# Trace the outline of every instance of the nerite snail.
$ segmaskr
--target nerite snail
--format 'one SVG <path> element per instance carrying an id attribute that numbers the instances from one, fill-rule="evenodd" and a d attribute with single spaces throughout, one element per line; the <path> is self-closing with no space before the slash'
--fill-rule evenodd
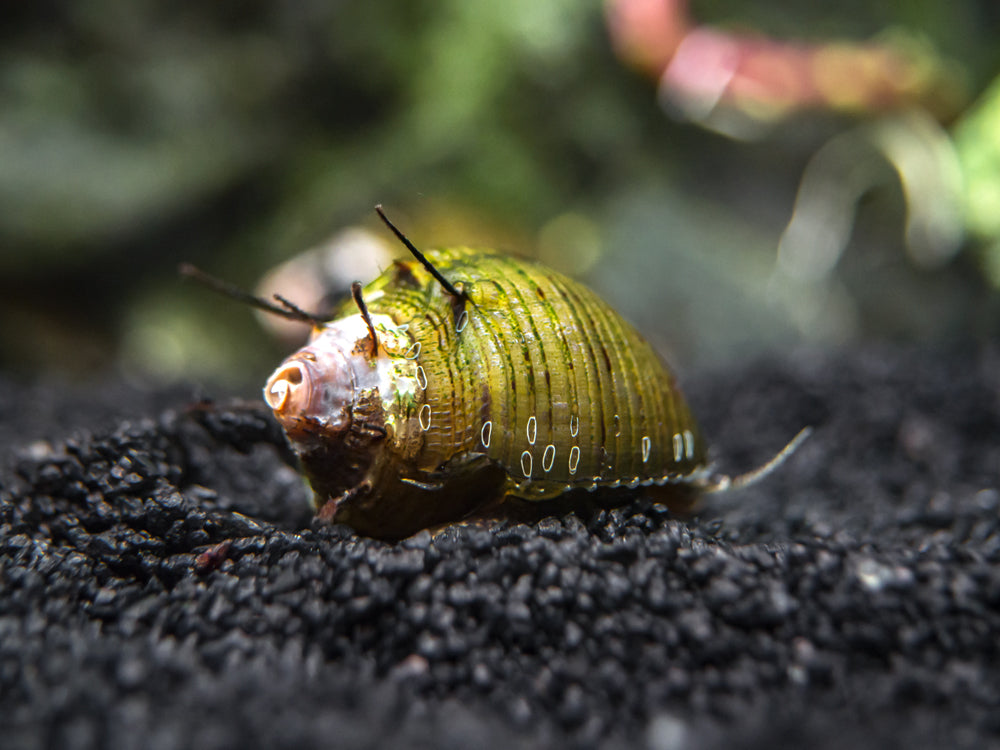
<path id="1" fill-rule="evenodd" d="M 310 342 L 283 362 L 267 381 L 263 396 L 284 429 L 313 488 L 320 518 L 346 523 L 365 535 L 393 539 L 489 510 L 522 508 L 548 502 L 623 501 L 635 487 L 682 512 L 690 509 L 700 493 L 751 481 L 777 466 L 805 438 L 805 430 L 763 468 L 734 479 L 713 473 L 706 463 L 705 445 L 671 371 L 643 338 L 588 288 L 545 267 L 492 252 L 459 247 L 421 253 L 376 209 L 415 259 L 397 262 L 368 286 L 353 285 L 353 298 L 327 318 L 312 317 L 279 296 L 281 306 L 240 295 L 271 312 L 314 323 Z"/>

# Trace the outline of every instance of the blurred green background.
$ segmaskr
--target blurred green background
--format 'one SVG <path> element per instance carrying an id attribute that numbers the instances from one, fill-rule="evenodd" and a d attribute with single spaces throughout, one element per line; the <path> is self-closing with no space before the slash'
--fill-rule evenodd
<path id="1" fill-rule="evenodd" d="M 177 264 L 186 260 L 250 289 L 272 268 L 354 226 L 388 240 L 371 208 L 379 202 L 419 246 L 486 244 L 547 261 L 596 287 L 685 372 L 801 345 L 839 346 L 877 338 L 935 344 L 997 336 L 1000 252 L 1000 6 L 991 0 L 853 2 L 599 0 L 303 0 L 205 3 L 180 0 L 41 0 L 6 7 L 0 47 L 0 368 L 21 377 L 124 377 L 145 382 L 195 381 L 244 388 L 259 385 L 291 344 L 272 338 L 248 310 L 178 279 Z"/>

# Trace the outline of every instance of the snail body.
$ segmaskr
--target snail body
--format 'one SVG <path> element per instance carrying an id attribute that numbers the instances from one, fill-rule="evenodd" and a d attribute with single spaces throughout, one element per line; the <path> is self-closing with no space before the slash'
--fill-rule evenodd
<path id="1" fill-rule="evenodd" d="M 454 248 L 428 252 L 414 260 L 398 261 L 341 307 L 329 321 L 316 323 L 309 343 L 282 363 L 268 381 L 263 394 L 288 437 L 315 492 L 320 517 L 347 524 L 366 535 L 394 539 L 496 507 L 525 507 L 599 497 L 614 502 L 631 496 L 626 490 L 641 487 L 677 510 L 688 510 L 709 480 L 704 443 L 671 371 L 645 339 L 587 287 L 543 266 L 489 251 Z"/>

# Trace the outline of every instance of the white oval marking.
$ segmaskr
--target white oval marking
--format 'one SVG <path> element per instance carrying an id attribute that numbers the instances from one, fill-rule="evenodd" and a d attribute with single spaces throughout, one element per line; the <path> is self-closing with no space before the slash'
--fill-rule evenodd
<path id="1" fill-rule="evenodd" d="M 530 445 L 534 445 L 537 434 L 537 421 L 535 416 L 531 416 L 528 420 L 526 430 L 527 439 Z"/>
<path id="2" fill-rule="evenodd" d="M 690 430 L 685 430 L 683 434 L 685 446 L 685 452 L 688 459 L 694 458 L 694 437 Z"/>
<path id="3" fill-rule="evenodd" d="M 463 310 L 458 319 L 456 326 L 456 332 L 461 333 L 465 328 L 468 322 L 468 316 L 467 311 Z"/>
<path id="4" fill-rule="evenodd" d="M 576 437 L 578 433 L 579 427 L 579 420 L 578 416 L 574 414 L 570 418 L 570 433 L 572 437 Z"/>
<path id="5" fill-rule="evenodd" d="M 412 344 L 407 350 L 404 354 L 404 359 L 414 360 L 419 356 L 421 349 L 421 342 L 418 341 Z"/>
<path id="6" fill-rule="evenodd" d="M 568 465 L 570 474 L 575 474 L 577 469 L 580 457 L 580 450 L 579 446 L 573 446 L 570 451 Z"/>
<path id="7" fill-rule="evenodd" d="M 618 414 L 614 414 L 614 422 L 615 436 L 620 436 L 621 432 L 620 425 L 620 418 Z"/>
<path id="8" fill-rule="evenodd" d="M 682 436 L 679 434 L 673 434 L 673 443 L 674 461 L 679 462 L 683 455 L 684 445 Z"/>
<path id="9" fill-rule="evenodd" d="M 429 429 L 431 421 L 431 408 L 429 404 L 424 404 L 421 408 L 418 415 L 418 419 L 422 430 L 425 431 Z"/>
<path id="10" fill-rule="evenodd" d="M 492 429 L 492 422 L 487 420 L 484 424 L 481 430 L 481 440 L 484 447 L 488 448 L 490 445 Z"/>
<path id="11" fill-rule="evenodd" d="M 647 462 L 650 454 L 651 444 L 651 439 L 647 436 L 643 436 L 641 443 L 642 445 L 642 459 L 643 463 Z"/>
<path id="12" fill-rule="evenodd" d="M 396 327 L 396 332 L 399 333 L 405 333 L 407 332 L 409 328 L 409 324 L 407 323 L 408 324 L 403 324 Z"/>
<path id="13" fill-rule="evenodd" d="M 427 381 L 426 374 L 422 366 L 417 366 L 416 377 L 419 386 L 421 390 L 425 390 L 427 387 Z"/>
<path id="14" fill-rule="evenodd" d="M 548 444 L 545 449 L 542 460 L 542 465 L 543 471 L 547 472 L 551 470 L 554 462 L 556 450 L 554 444 Z"/>
<path id="15" fill-rule="evenodd" d="M 531 474 L 533 461 L 531 453 L 526 450 L 521 455 L 521 459 L 520 459 L 522 471 L 526 478 L 530 478 Z"/>

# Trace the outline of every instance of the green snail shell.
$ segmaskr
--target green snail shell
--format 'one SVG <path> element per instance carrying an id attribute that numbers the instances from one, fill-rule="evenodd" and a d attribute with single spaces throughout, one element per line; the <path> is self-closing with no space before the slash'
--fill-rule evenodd
<path id="1" fill-rule="evenodd" d="M 596 495 L 613 500 L 629 498 L 628 488 L 643 487 L 680 511 L 689 508 L 707 471 L 703 441 L 671 371 L 648 343 L 623 319 L 584 285 L 540 265 L 490 251 L 451 248 L 426 252 L 426 258 L 461 295 L 450 294 L 418 261 L 399 261 L 362 290 L 364 315 L 353 301 L 344 305 L 332 320 L 317 327 L 309 344 L 283 363 L 267 383 L 265 396 L 285 430 L 316 493 L 320 515 L 376 537 L 398 538 L 490 508 Z"/>

